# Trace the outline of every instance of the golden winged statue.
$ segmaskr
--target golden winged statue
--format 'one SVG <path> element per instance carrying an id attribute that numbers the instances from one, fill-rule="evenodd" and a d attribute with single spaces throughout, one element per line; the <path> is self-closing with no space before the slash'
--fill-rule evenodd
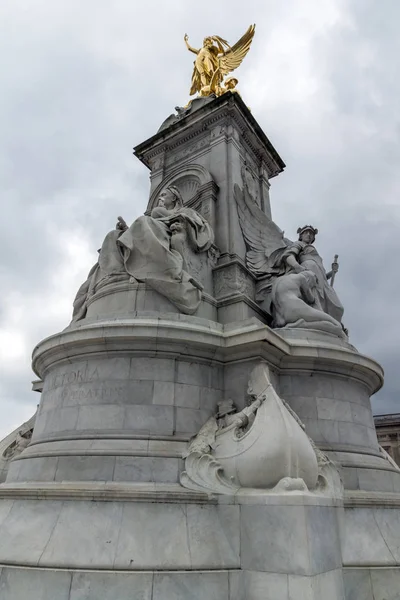
<path id="1" fill-rule="evenodd" d="M 201 96 L 208 96 L 212 94 L 219 96 L 228 91 L 236 91 L 236 87 L 238 80 L 234 77 L 230 77 L 224 80 L 227 75 L 234 70 L 239 67 L 250 48 L 255 32 L 255 25 L 250 25 L 245 34 L 231 47 L 227 41 L 218 36 L 209 36 L 204 38 L 202 48 L 199 50 L 192 47 L 188 41 L 188 35 L 185 33 L 184 40 L 188 49 L 196 55 L 191 83 L 190 96 L 197 93 Z"/>

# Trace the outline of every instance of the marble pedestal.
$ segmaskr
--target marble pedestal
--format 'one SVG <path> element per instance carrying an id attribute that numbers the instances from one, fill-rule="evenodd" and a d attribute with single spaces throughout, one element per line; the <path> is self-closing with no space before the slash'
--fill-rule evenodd
<path id="1" fill-rule="evenodd" d="M 215 234 L 215 244 L 198 261 L 195 279 L 205 288 L 196 316 L 181 315 L 167 298 L 130 278 L 95 288 L 87 298 L 85 318 L 37 345 L 33 354 L 33 366 L 44 387 L 30 446 L 10 462 L 6 482 L 0 485 L 0 600 L 241 600 L 398 600 L 400 584 L 400 473 L 378 447 L 369 398 L 383 383 L 382 369 L 376 362 L 358 353 L 349 343 L 332 335 L 298 329 L 270 330 L 270 317 L 255 300 L 256 277 L 246 267 L 246 250 L 234 197 L 234 186 L 246 187 L 250 199 L 270 218 L 269 181 L 283 170 L 284 163 L 238 94 L 227 93 L 219 98 L 196 99 L 189 109 L 169 118 L 154 136 L 135 148 L 135 155 L 150 169 L 151 187 L 147 215 L 155 207 L 161 190 L 172 185 L 178 188 L 185 207 L 193 208 L 207 220 Z M 261 360 L 267 362 L 274 389 L 298 415 L 315 444 L 329 457 L 344 482 L 319 492 L 278 492 L 240 489 L 234 496 L 189 491 L 179 483 L 188 443 L 217 408 L 218 401 L 231 399 L 239 410 L 246 406 L 249 374 Z"/>
<path id="2" fill-rule="evenodd" d="M 6 483 L 0 486 L 0 598 L 16 600 L 29 593 L 32 600 L 112 598 L 127 599 L 222 600 L 354 599 L 354 583 L 379 572 L 381 566 L 395 565 L 395 542 L 400 523 L 394 504 L 400 500 L 400 473 L 380 454 L 370 415 L 369 396 L 381 382 L 381 367 L 336 338 L 312 333 L 297 338 L 289 331 L 275 332 L 256 319 L 225 325 L 195 317 L 137 312 L 128 318 L 88 320 L 40 343 L 34 350 L 33 365 L 45 383 L 31 445 L 11 464 Z M 261 358 L 269 363 L 275 387 L 304 421 L 309 432 L 339 465 L 346 488 L 343 494 L 328 496 L 295 492 L 276 494 L 240 490 L 235 497 L 205 494 L 185 490 L 178 482 L 188 441 L 215 410 L 220 398 L 230 398 L 240 407 L 245 406 L 247 381 L 252 368 Z M 383 484 L 391 488 L 391 494 L 379 491 Z M 343 568 L 347 594 L 343 593 Z M 386 555 L 378 550 L 386 545 Z"/>

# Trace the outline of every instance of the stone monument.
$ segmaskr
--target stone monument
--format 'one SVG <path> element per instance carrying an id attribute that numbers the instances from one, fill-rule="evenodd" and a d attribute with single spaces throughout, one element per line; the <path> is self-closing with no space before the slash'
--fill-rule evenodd
<path id="1" fill-rule="evenodd" d="M 378 445 L 369 398 L 384 382 L 381 366 L 352 347 L 342 320 L 343 308 L 332 284 L 339 265 L 327 273 L 315 245 L 317 230 L 312 224 L 299 227 L 297 242 L 286 238 L 272 219 L 269 195 L 270 181 L 284 169 L 284 163 L 239 95 L 236 78 L 224 79 L 245 57 L 254 34 L 253 25 L 233 47 L 217 36 L 206 38 L 200 51 L 188 46 L 196 55 L 191 91 L 199 95 L 166 119 L 154 136 L 135 147 L 135 156 L 150 170 L 151 186 L 146 213 L 129 225 L 122 217 L 104 239 L 97 260 L 75 297 L 71 323 L 62 331 L 40 342 L 33 351 L 33 369 L 41 380 L 34 385 L 43 392 L 36 418 L 18 430 L 2 447 L 6 480 L 0 486 L 0 599 L 5 600 L 101 600 L 396 600 L 400 583 L 400 471 Z"/>

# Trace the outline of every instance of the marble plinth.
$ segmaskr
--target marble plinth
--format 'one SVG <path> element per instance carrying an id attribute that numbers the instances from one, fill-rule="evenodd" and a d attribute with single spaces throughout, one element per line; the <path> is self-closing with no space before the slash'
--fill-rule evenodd
<path id="1" fill-rule="evenodd" d="M 382 382 L 381 367 L 338 338 L 308 332 L 307 339 L 277 332 L 255 319 L 225 325 L 197 317 L 171 314 L 156 318 L 153 312 L 139 312 L 117 319 L 102 317 L 87 319 L 40 343 L 34 350 L 33 365 L 44 386 L 31 445 L 11 462 L 6 483 L 0 486 L 0 598 L 15 600 L 23 596 L 30 580 L 30 596 L 33 600 L 109 598 L 225 600 L 290 600 L 294 598 L 340 600 L 354 597 L 354 581 L 368 571 L 398 564 L 395 543 L 400 496 L 399 473 L 380 453 L 373 427 L 369 398 Z M 269 364 L 273 385 L 304 422 L 308 433 L 339 466 L 346 489 L 344 495 L 332 497 L 303 492 L 280 494 L 240 491 L 233 497 L 187 491 L 178 483 L 188 442 L 215 410 L 219 400 L 231 398 L 239 409 L 247 404 L 246 386 L 251 371 L 261 358 Z M 379 546 L 388 550 L 372 554 L 368 548 L 376 542 L 380 530 Z M 384 506 L 389 497 L 381 492 L 382 486 L 390 488 L 392 505 Z"/>
<path id="2" fill-rule="evenodd" d="M 287 600 L 300 591 L 306 599 L 343 600 L 339 522 L 343 509 L 340 502 L 303 493 L 279 495 L 240 493 L 233 497 L 211 497 L 182 490 L 176 485 L 55 484 L 17 486 L 8 483 L 0 489 L 1 506 L 0 525 L 2 536 L 0 552 L 2 600 L 16 600 L 30 583 L 31 596 L 37 600 L 46 600 L 55 597 L 69 600 L 111 598 L 122 600 L 141 598 L 171 600 L 192 598 L 198 600 L 213 598 L 217 600 Z M 16 539 L 15 534 L 23 525 L 25 535 Z"/>
<path id="3" fill-rule="evenodd" d="M 156 315 L 163 314 L 180 314 L 180 312 L 169 300 L 152 289 L 144 283 L 133 282 L 128 281 L 102 287 L 92 296 L 88 302 L 86 316 L 84 320 L 85 324 L 101 319 L 115 317 L 115 315 L 122 314 L 126 316 L 133 316 L 138 312 L 152 312 Z M 202 295 L 202 300 L 196 313 L 196 317 L 211 320 L 216 320 L 217 316 L 217 303 L 213 297 L 205 292 Z M 79 320 L 76 325 L 81 325 Z"/>

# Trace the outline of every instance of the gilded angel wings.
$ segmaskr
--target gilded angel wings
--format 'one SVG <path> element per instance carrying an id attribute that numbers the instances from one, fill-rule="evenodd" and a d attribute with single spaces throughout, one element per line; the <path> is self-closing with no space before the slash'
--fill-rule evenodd
<path id="1" fill-rule="evenodd" d="M 249 50 L 255 33 L 255 25 L 250 25 L 245 34 L 226 52 L 219 59 L 219 69 L 222 77 L 224 77 L 235 69 L 239 67 Z"/>
<path id="2" fill-rule="evenodd" d="M 189 43 L 187 34 L 184 38 L 188 50 L 196 54 L 191 86 L 190 95 L 198 93 L 201 96 L 208 96 L 212 94 L 219 96 L 228 91 L 236 91 L 237 79 L 233 77 L 223 80 L 229 73 L 239 67 L 250 48 L 255 32 L 255 25 L 250 25 L 245 34 L 231 47 L 228 42 L 219 36 L 209 36 L 204 39 L 202 49 L 193 48 Z"/>

